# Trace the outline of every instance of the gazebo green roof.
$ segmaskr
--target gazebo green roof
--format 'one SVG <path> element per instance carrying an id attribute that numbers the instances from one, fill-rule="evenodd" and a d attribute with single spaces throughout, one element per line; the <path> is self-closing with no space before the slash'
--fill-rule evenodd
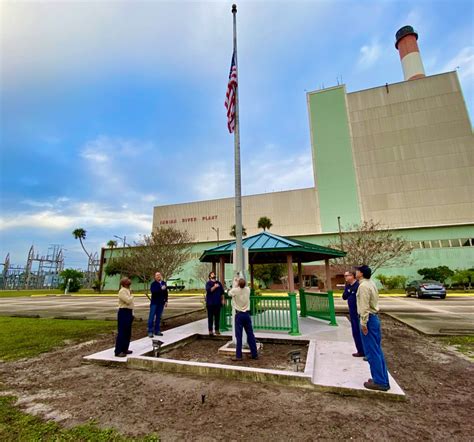
<path id="1" fill-rule="evenodd" d="M 249 255 L 249 263 L 254 264 L 287 263 L 287 254 L 291 254 L 294 262 L 311 262 L 342 257 L 346 255 L 343 251 L 277 235 L 264 231 L 256 235 L 243 239 L 243 247 L 248 249 Z M 225 262 L 230 262 L 234 250 L 236 246 L 235 240 L 214 248 L 204 251 L 200 258 L 201 262 L 219 262 L 220 257 L 224 258 Z"/>

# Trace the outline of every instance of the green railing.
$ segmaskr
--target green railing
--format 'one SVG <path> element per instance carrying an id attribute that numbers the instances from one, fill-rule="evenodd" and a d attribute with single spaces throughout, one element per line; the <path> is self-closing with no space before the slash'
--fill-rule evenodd
<path id="1" fill-rule="evenodd" d="M 330 321 L 330 325 L 337 326 L 334 303 L 333 292 L 329 290 L 326 294 L 322 292 L 312 293 L 305 292 L 303 288 L 299 290 L 300 298 L 300 312 L 301 317 L 310 316 L 316 318 Z"/>
<path id="2" fill-rule="evenodd" d="M 264 296 L 250 295 L 250 313 L 252 317 L 252 325 L 255 330 L 265 330 L 288 331 L 290 335 L 300 335 L 297 311 L 296 294 L 289 292 L 287 296 Z M 229 331 L 232 327 L 232 313 L 231 298 L 225 295 L 225 305 L 221 308 L 220 331 Z"/>

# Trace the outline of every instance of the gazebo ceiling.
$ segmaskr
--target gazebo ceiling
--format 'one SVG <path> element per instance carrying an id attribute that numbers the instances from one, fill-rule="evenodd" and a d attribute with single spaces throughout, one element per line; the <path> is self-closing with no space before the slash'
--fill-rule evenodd
<path id="1" fill-rule="evenodd" d="M 342 257 L 346 255 L 345 252 L 339 250 L 321 246 L 298 240 L 280 236 L 265 231 L 256 235 L 243 239 L 243 247 L 248 249 L 250 264 L 286 263 L 288 254 L 291 254 L 294 262 L 311 262 Z M 200 258 L 201 262 L 218 262 L 222 256 L 225 262 L 230 262 L 236 246 L 235 240 L 230 242 L 208 250 L 204 251 Z"/>

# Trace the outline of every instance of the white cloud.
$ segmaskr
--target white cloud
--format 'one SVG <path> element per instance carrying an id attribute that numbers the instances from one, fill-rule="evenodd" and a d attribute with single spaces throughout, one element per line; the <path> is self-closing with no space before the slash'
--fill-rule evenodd
<path id="1" fill-rule="evenodd" d="M 449 71 L 458 70 L 458 74 L 461 80 L 468 79 L 474 75 L 474 46 L 468 46 L 463 48 L 450 60 L 446 63 L 442 70 L 444 72 Z"/>
<path id="2" fill-rule="evenodd" d="M 372 43 L 365 45 L 360 48 L 358 62 L 357 60 L 357 65 L 360 70 L 368 69 L 374 65 L 381 57 L 383 52 L 382 47 L 378 41 L 373 41 Z"/>

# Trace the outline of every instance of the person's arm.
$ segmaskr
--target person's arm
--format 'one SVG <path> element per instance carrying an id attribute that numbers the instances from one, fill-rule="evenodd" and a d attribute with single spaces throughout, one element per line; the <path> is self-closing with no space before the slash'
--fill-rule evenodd
<path id="1" fill-rule="evenodd" d="M 168 291 L 166 282 L 164 282 L 164 288 L 165 286 L 164 293 L 165 307 L 167 306 L 168 302 Z"/>
<path id="2" fill-rule="evenodd" d="M 234 297 L 236 293 L 235 294 L 235 289 L 232 289 L 228 291 L 228 295 L 231 297 Z"/>
<path id="3" fill-rule="evenodd" d="M 349 291 L 347 286 L 346 286 L 342 295 L 343 300 L 347 300 L 349 297 Z"/>
<path id="4" fill-rule="evenodd" d="M 119 299 L 124 303 L 128 305 L 132 303 L 133 299 L 133 297 L 129 291 L 121 289 L 118 294 Z"/>
<path id="5" fill-rule="evenodd" d="M 360 285 L 358 289 L 357 296 L 359 300 L 358 305 L 358 313 L 360 317 L 360 323 L 365 335 L 364 329 L 367 330 L 367 324 L 369 316 L 370 310 L 370 289 L 364 285 Z"/>

